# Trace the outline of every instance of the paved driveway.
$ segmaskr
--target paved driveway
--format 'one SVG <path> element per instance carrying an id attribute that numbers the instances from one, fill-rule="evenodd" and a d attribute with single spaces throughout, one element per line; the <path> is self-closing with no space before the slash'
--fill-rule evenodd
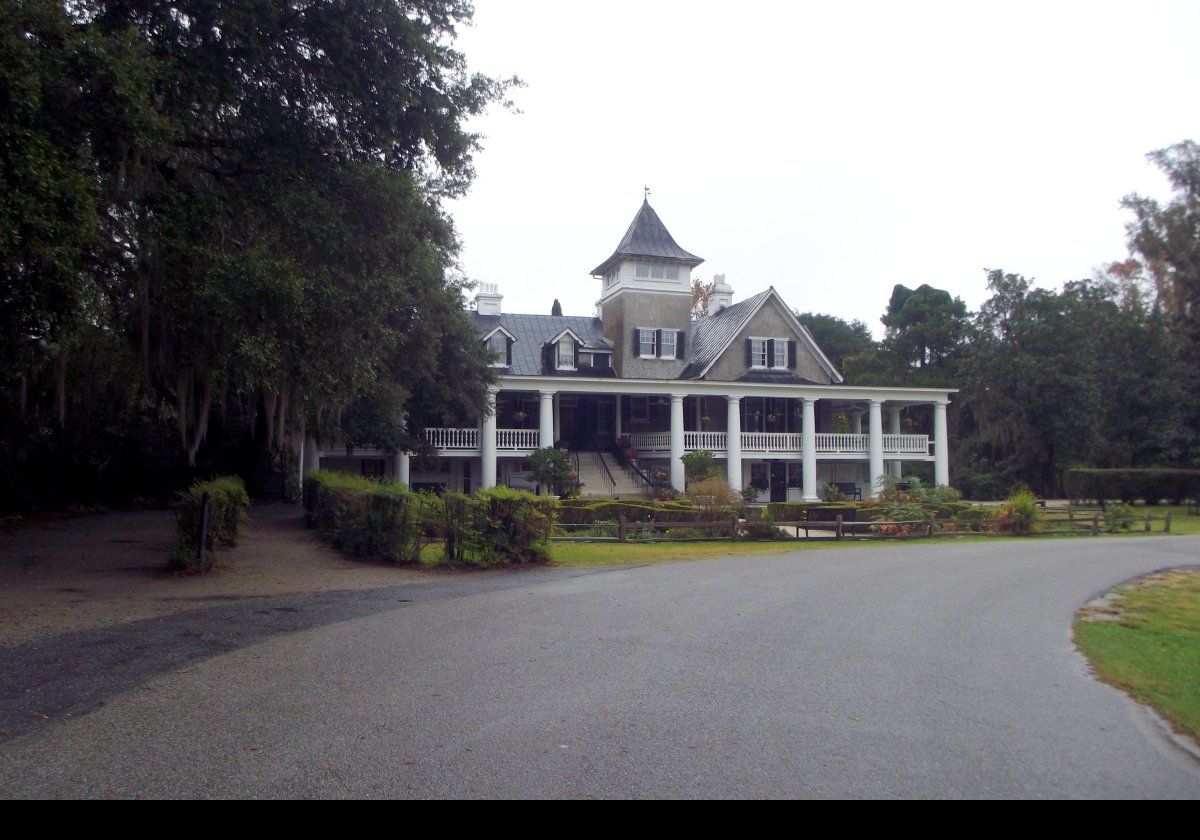
<path id="1" fill-rule="evenodd" d="M 1182 537 L 884 546 L 592 571 L 544 570 L 465 577 L 420 586 L 236 604 L 0 652 L 0 725 L 10 732 L 0 749 L 0 796 L 505 796 L 1200 797 L 1200 765 L 1150 715 L 1120 693 L 1092 680 L 1069 638 L 1073 612 L 1084 602 L 1131 575 L 1199 561 L 1200 539 Z"/>

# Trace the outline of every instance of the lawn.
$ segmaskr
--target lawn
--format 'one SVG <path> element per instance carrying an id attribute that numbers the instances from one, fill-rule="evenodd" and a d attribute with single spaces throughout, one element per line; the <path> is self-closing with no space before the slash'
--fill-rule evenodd
<path id="1" fill-rule="evenodd" d="M 1106 607 L 1082 609 L 1074 627 L 1076 645 L 1087 657 L 1099 678 L 1128 692 L 1138 700 L 1153 707 L 1180 731 L 1200 741 L 1200 570 L 1182 569 L 1148 576 L 1118 589 Z"/>

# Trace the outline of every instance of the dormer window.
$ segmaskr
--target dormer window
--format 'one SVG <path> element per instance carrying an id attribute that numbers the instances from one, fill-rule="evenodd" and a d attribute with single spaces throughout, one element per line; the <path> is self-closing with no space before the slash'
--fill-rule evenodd
<path id="1" fill-rule="evenodd" d="M 498 327 L 484 338 L 484 343 L 492 358 L 491 365 L 495 367 L 512 367 L 512 353 L 511 349 L 514 338 L 509 332 L 502 327 Z"/>
<path id="2" fill-rule="evenodd" d="M 557 368 L 560 370 L 575 370 L 575 342 L 568 336 L 564 336 L 557 344 Z"/>
<path id="3" fill-rule="evenodd" d="M 768 360 L 769 340 L 753 338 L 749 340 L 751 345 L 750 354 L 750 366 L 753 368 L 766 368 L 768 365 Z"/>

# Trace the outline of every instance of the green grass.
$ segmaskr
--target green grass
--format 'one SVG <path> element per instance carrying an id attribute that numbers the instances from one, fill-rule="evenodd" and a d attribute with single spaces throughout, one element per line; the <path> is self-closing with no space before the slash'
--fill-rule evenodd
<path id="1" fill-rule="evenodd" d="M 1090 661 L 1099 679 L 1125 690 L 1138 700 L 1154 708 L 1180 731 L 1200 741 L 1200 571 L 1183 569 L 1148 576 L 1120 589 L 1110 609 L 1098 611 L 1083 610 L 1074 626 L 1076 644 Z"/>

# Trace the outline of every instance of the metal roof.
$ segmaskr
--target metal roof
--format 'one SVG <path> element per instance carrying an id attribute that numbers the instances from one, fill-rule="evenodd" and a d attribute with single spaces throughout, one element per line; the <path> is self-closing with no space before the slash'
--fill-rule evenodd
<path id="1" fill-rule="evenodd" d="M 692 322 L 690 350 L 691 361 L 680 377 L 684 379 L 698 377 L 731 343 L 771 291 L 770 289 L 725 308 L 715 314 L 704 317 Z"/>
<path id="2" fill-rule="evenodd" d="M 702 263 L 703 259 L 681 248 L 675 241 L 657 214 L 645 199 L 642 205 L 613 254 L 590 273 L 594 275 L 602 275 L 607 273 L 609 269 L 626 258 L 641 257 L 681 262 L 693 267 Z"/>
<path id="3" fill-rule="evenodd" d="M 542 350 L 546 343 L 568 329 L 581 339 L 583 350 L 612 350 L 611 342 L 604 338 L 600 319 L 590 317 L 519 314 L 482 315 L 471 312 L 470 316 L 480 336 L 485 336 L 500 326 L 515 338 L 512 347 L 512 367 L 503 369 L 507 374 L 536 376 L 554 372 L 544 370 Z"/>

